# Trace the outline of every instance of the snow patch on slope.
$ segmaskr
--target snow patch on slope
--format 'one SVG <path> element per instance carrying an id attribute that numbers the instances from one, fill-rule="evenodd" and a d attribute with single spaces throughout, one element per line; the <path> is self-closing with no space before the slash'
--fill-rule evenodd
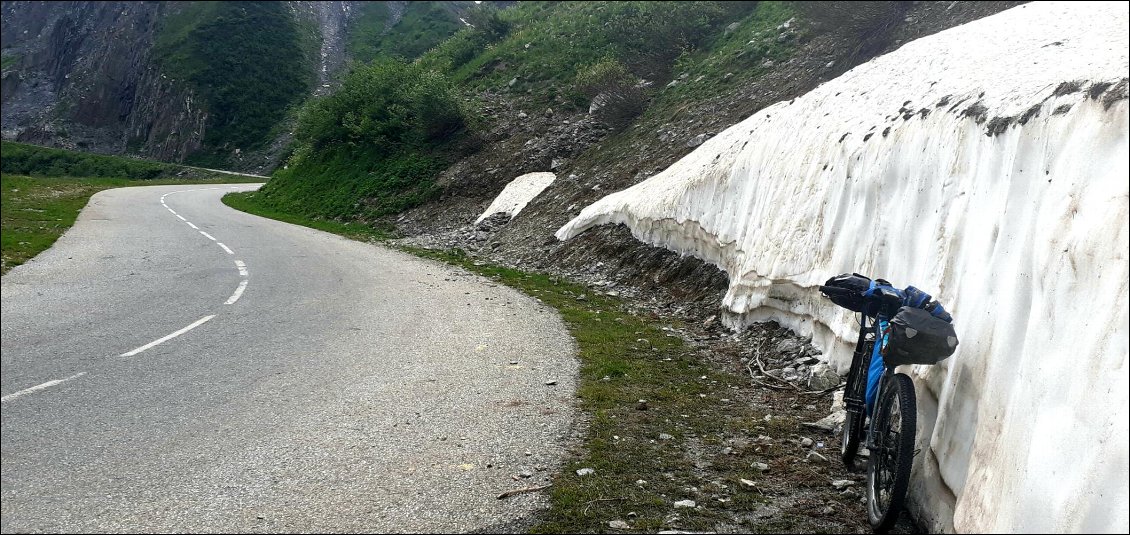
<path id="1" fill-rule="evenodd" d="M 548 172 L 535 172 L 522 175 L 512 180 L 494 200 L 490 206 L 476 219 L 475 225 L 495 213 L 506 213 L 513 219 L 527 204 L 553 182 L 556 177 L 554 173 Z"/>
<path id="2" fill-rule="evenodd" d="M 835 273 L 855 271 L 930 290 L 953 312 L 962 346 L 941 366 L 906 368 L 916 380 L 920 401 L 919 455 L 911 497 L 920 515 L 942 530 L 979 531 L 1127 532 L 1128 487 L 1128 221 L 1130 214 L 1127 85 L 1128 15 L 1125 3 L 1032 3 L 918 40 L 861 66 L 791 102 L 776 103 L 723 132 L 657 176 L 594 203 L 556 233 L 563 240 L 599 224 L 623 223 L 642 241 L 696 256 L 725 269 L 731 280 L 724 302 L 731 326 L 772 319 L 813 337 L 842 371 L 848 362 L 855 331 L 850 315 L 819 297 L 816 286 Z"/>

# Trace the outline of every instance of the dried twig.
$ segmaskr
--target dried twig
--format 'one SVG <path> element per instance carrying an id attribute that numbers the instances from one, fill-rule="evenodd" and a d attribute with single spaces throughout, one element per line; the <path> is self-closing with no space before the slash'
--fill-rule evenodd
<path id="1" fill-rule="evenodd" d="M 582 516 L 587 516 L 588 509 L 595 503 L 599 502 L 622 501 L 628 500 L 626 497 L 618 497 L 616 498 L 600 498 L 588 501 L 585 506 L 582 512 Z"/>
<path id="2" fill-rule="evenodd" d="M 546 485 L 522 488 L 508 491 L 502 493 L 497 496 L 497 499 L 504 499 L 508 497 L 523 493 L 534 492 L 546 489 L 552 486 L 552 484 L 546 484 Z"/>
<path id="3" fill-rule="evenodd" d="M 821 395 L 836 391 L 844 387 L 843 383 L 827 389 L 813 391 L 805 390 L 794 384 L 781 378 L 775 376 L 767 372 L 761 360 L 761 347 L 764 343 L 764 338 L 759 344 L 754 347 L 754 359 L 763 376 L 769 377 L 778 381 L 790 387 L 799 393 L 813 395 Z M 778 390 L 787 390 L 786 388 L 761 382 L 754 378 L 752 366 L 747 363 L 747 370 L 749 371 L 752 381 L 756 384 Z"/>

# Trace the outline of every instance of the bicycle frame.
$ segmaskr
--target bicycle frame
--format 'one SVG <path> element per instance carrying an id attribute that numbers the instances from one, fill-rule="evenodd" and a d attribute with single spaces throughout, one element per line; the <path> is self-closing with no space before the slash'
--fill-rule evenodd
<path id="1" fill-rule="evenodd" d="M 844 399 L 845 407 L 849 413 L 868 414 L 865 397 L 867 378 L 875 343 L 885 344 L 889 341 L 881 334 L 881 330 L 887 319 L 881 316 L 870 322 L 867 315 L 861 313 L 859 334 L 847 380 L 847 385 L 856 387 L 854 391 L 850 388 L 845 388 Z M 878 389 L 873 399 L 880 399 L 890 376 L 895 373 L 894 367 L 887 365 L 879 379 Z M 874 418 L 870 418 L 867 427 L 866 439 L 864 444 L 869 450 L 874 448 Z M 862 374 L 862 378 L 857 381 L 856 374 Z M 885 348 L 881 346 L 879 350 L 881 355 Z"/>

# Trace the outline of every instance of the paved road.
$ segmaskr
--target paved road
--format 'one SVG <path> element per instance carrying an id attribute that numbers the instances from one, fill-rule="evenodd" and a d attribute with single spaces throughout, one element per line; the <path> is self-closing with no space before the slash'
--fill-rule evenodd
<path id="1" fill-rule="evenodd" d="M 332 235 L 237 212 L 220 203 L 222 194 L 254 185 L 191 188 L 180 186 L 115 189 L 96 194 L 71 230 L 41 256 L 2 277 L 2 531 L 323 531 L 414 532 L 485 530 L 517 525 L 545 501 L 544 492 L 497 500 L 499 492 L 543 483 L 561 460 L 572 422 L 577 367 L 572 343 L 555 311 L 523 295 L 457 269 Z M 530 479 L 512 479 L 526 466 L 535 473 Z"/>

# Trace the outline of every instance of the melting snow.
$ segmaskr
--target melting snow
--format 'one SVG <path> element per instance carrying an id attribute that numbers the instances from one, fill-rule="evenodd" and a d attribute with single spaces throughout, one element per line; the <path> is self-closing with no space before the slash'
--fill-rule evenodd
<path id="1" fill-rule="evenodd" d="M 731 326 L 772 319 L 812 335 L 842 372 L 848 361 L 855 331 L 850 315 L 819 297 L 815 287 L 833 274 L 856 271 L 933 292 L 952 313 L 963 345 L 941 366 L 907 369 L 919 384 L 920 436 L 911 501 L 937 528 L 964 531 L 1127 532 L 1128 528 L 1128 218 L 1128 13 L 1125 3 L 1040 3 L 1025 5 L 915 41 L 852 70 L 793 101 L 770 106 L 710 140 L 659 175 L 594 203 L 556 233 L 565 240 L 599 224 L 623 223 L 642 241 L 696 256 L 723 268 L 731 279 L 724 303 Z"/>
<path id="2" fill-rule="evenodd" d="M 483 220 L 496 213 L 506 213 L 512 218 L 518 214 L 527 204 L 553 182 L 556 177 L 554 173 L 548 172 L 535 172 L 522 175 L 511 181 L 495 199 L 492 203 L 475 221 L 476 225 Z"/>

